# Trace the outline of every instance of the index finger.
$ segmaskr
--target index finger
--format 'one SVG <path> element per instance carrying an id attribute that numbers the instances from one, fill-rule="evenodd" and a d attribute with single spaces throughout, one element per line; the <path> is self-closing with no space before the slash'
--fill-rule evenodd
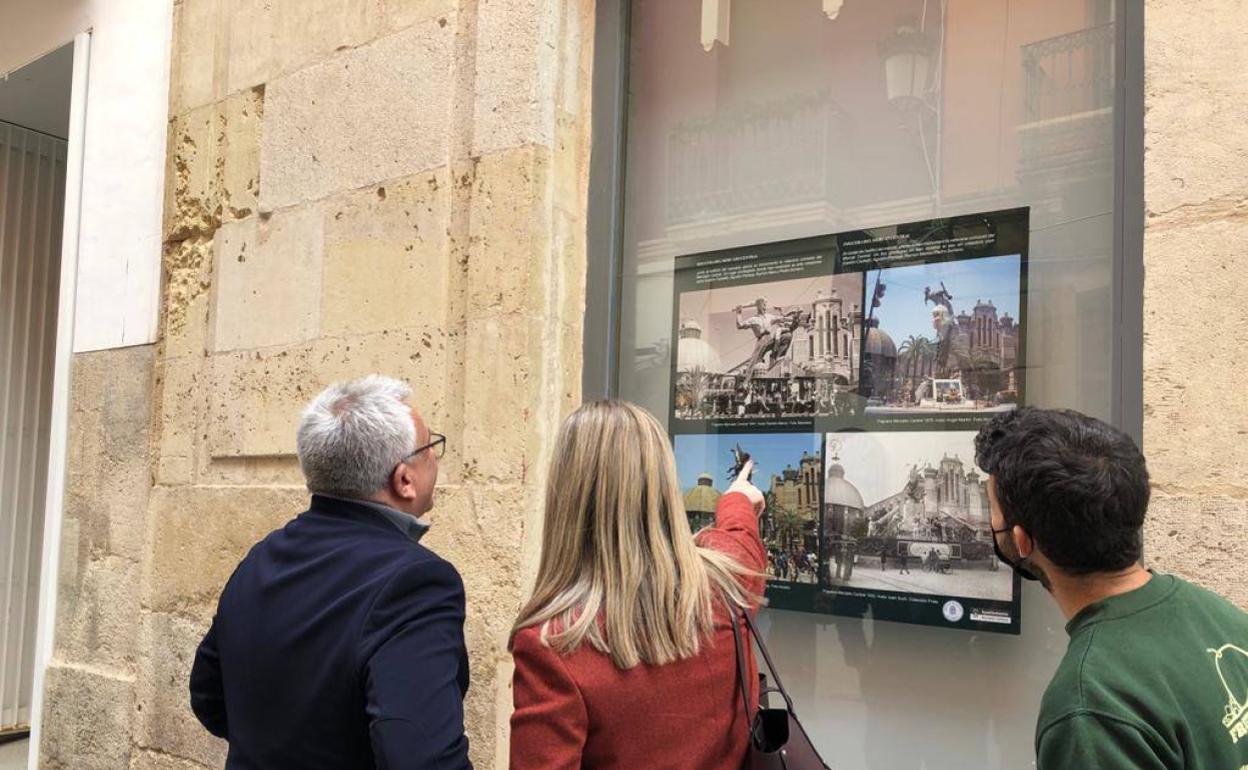
<path id="1" fill-rule="evenodd" d="M 743 464 L 736 481 L 741 482 L 750 483 L 750 478 L 754 465 L 753 459 L 749 459 Z"/>

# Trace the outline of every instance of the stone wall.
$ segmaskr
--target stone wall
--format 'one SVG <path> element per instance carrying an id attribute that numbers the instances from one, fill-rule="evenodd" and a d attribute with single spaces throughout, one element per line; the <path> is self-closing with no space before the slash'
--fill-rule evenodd
<path id="1" fill-rule="evenodd" d="M 151 485 L 148 450 L 151 434 L 154 346 L 79 354 L 74 357 L 70 399 L 71 408 L 54 657 L 46 674 L 40 767 L 91 770 L 110 770 L 128 767 L 131 755 L 131 723 L 136 715 L 136 687 L 140 668 L 139 629 L 143 615 L 139 590 L 146 550 L 147 511 Z"/>
<path id="2" fill-rule="evenodd" d="M 1145 447 L 1153 477 L 1154 495 L 1145 543 L 1150 564 L 1186 576 L 1248 607 L 1248 391 L 1243 369 L 1248 318 L 1248 258 L 1248 136 L 1243 127 L 1248 114 L 1248 83 L 1240 75 L 1248 61 L 1248 42 L 1242 3 L 1219 0 L 1179 3 L 1151 0 L 1146 4 L 1145 305 L 1144 377 Z"/>
<path id="3" fill-rule="evenodd" d="M 75 440 L 85 440 L 71 484 L 55 665 L 49 676 L 43 767 L 220 768 L 225 745 L 203 731 L 188 710 L 185 684 L 193 654 L 227 576 L 252 542 L 305 507 L 306 497 L 293 449 L 300 406 L 330 381 L 377 371 L 408 380 L 429 425 L 450 437 L 428 544 L 460 567 L 468 593 L 467 635 L 474 668 L 467 710 L 472 759 L 478 768 L 505 767 L 510 691 L 506 636 L 535 561 L 545 457 L 560 418 L 578 402 L 584 282 L 592 1 L 571 0 L 180 0 L 175 7 L 165 226 L 162 333 L 159 345 L 76 357 L 73 427 Z"/>

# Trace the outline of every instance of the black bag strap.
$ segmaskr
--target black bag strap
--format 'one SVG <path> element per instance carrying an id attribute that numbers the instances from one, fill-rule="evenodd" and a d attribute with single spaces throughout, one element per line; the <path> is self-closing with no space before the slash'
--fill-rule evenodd
<path id="1" fill-rule="evenodd" d="M 793 702 L 782 683 L 775 665 L 766 646 L 754 625 L 749 612 L 742 610 L 742 616 L 753 640 L 763 657 L 772 679 L 773 686 L 760 693 L 760 701 L 765 694 L 773 692 L 778 693 L 783 699 L 789 711 L 794 712 Z"/>
<path id="2" fill-rule="evenodd" d="M 736 658 L 736 666 L 747 731 L 752 741 L 753 737 L 752 717 L 748 704 L 748 686 L 743 648 L 738 622 L 736 616 L 739 610 L 736 606 L 726 602 L 733 635 Z M 748 613 L 742 612 L 748 619 Z"/>

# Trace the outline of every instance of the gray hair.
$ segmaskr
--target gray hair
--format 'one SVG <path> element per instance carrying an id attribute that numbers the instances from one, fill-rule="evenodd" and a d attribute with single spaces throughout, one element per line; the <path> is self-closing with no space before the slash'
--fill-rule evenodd
<path id="1" fill-rule="evenodd" d="M 297 455 L 310 492 L 354 499 L 368 498 L 385 487 L 394 469 L 415 448 L 416 434 L 409 407 L 405 402 L 412 392 L 407 385 L 395 379 L 374 374 L 360 379 L 330 385 L 308 404 L 301 417 L 297 435 Z"/>

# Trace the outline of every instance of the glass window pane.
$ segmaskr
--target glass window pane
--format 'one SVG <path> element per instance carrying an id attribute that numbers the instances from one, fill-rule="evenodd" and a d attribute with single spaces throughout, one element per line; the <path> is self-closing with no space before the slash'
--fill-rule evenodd
<path id="1" fill-rule="evenodd" d="M 1070 407 L 1107 419 L 1110 411 L 1113 165 L 1114 17 L 1107 0 L 725 0 L 727 39 L 703 48 L 703 2 L 633 0 L 631 20 L 619 393 L 667 418 L 672 390 L 673 264 L 679 255 L 1020 206 L 1030 207 L 1026 398 L 1033 405 Z M 1064 621 L 1040 589 L 1025 587 L 1020 638 L 785 611 L 764 612 L 761 622 L 805 724 L 833 765 L 839 768 L 989 768 L 1030 766 L 1035 713 L 1045 685 L 1065 647 Z M 855 338 L 834 315 L 812 321 L 812 333 L 798 342 L 807 355 L 839 355 Z"/>

